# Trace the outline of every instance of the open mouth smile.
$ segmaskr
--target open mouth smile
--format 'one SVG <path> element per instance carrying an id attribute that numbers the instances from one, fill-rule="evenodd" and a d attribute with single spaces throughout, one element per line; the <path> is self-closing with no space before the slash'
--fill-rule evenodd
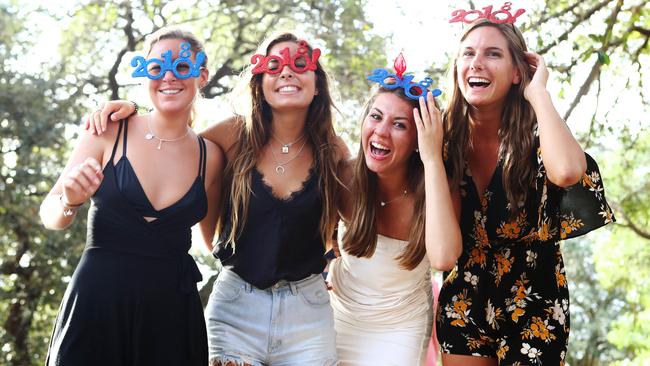
<path id="1" fill-rule="evenodd" d="M 370 145 L 370 152 L 374 155 L 378 157 L 384 157 L 390 154 L 391 152 L 390 148 L 377 142 L 371 141 L 369 145 Z"/>
<path id="2" fill-rule="evenodd" d="M 470 77 L 466 79 L 468 84 L 471 88 L 484 88 L 488 87 L 491 83 L 492 82 L 488 79 L 480 77 Z"/>

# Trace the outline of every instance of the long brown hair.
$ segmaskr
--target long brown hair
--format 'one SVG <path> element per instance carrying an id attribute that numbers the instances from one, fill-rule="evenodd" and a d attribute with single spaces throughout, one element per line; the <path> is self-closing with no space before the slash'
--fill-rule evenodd
<path id="1" fill-rule="evenodd" d="M 534 142 L 534 129 L 537 122 L 535 114 L 531 106 L 524 97 L 524 90 L 532 76 L 525 58 L 526 44 L 520 31 L 512 24 L 496 24 L 482 17 L 465 28 L 461 42 L 467 37 L 470 32 L 480 27 L 488 26 L 498 29 L 507 41 L 508 47 L 513 63 L 521 77 L 520 83 L 512 85 L 507 95 L 501 119 L 501 125 L 498 133 L 498 137 L 500 142 L 498 156 L 502 162 L 503 170 L 503 185 L 512 211 L 516 213 L 526 200 L 528 191 L 535 175 L 531 154 Z M 457 62 L 456 57 L 451 71 L 453 75 L 453 93 L 447 108 L 443 115 L 443 119 L 445 123 L 448 159 L 447 172 L 452 182 L 452 187 L 458 187 L 464 171 L 465 157 L 471 145 L 472 133 L 469 112 L 469 105 L 463 96 L 458 85 Z"/>
<path id="2" fill-rule="evenodd" d="M 155 32 L 148 36 L 149 51 L 146 53 L 150 55 L 152 49 L 155 44 L 162 40 L 168 39 L 181 40 L 189 43 L 192 55 L 196 56 L 199 52 L 204 51 L 204 45 L 192 32 L 182 29 L 170 26 L 161 28 Z M 196 110 L 193 104 L 188 122 L 188 126 L 192 127 L 196 116 Z M 206 55 L 201 66 L 207 69 L 208 65 L 208 59 Z"/>
<path id="3" fill-rule="evenodd" d="M 235 145 L 233 157 L 226 166 L 225 176 L 232 184 L 225 184 L 226 196 L 230 198 L 226 204 L 230 205 L 229 209 L 223 210 L 224 214 L 229 215 L 231 226 L 226 240 L 235 247 L 236 238 L 241 232 L 247 219 L 249 199 L 251 193 L 252 172 L 264 147 L 270 138 L 272 118 L 271 106 L 265 100 L 262 87 L 263 74 L 252 74 L 249 67 L 245 74 L 251 75 L 248 84 L 248 92 L 250 96 L 250 114 L 236 116 L 239 127 L 238 141 Z M 328 76 L 319 61 L 315 73 L 317 94 L 310 104 L 304 128 L 308 141 L 314 149 L 315 169 L 319 179 L 319 187 L 323 201 L 323 209 L 320 222 L 320 229 L 323 243 L 331 236 L 337 217 L 336 203 L 339 180 L 336 174 L 337 159 L 336 136 L 333 125 L 332 109 L 334 105 L 330 94 Z M 287 41 L 297 43 L 301 40 L 292 33 L 282 33 L 269 39 L 260 46 L 257 53 L 268 55 L 274 45 Z M 308 53 L 311 57 L 312 47 L 308 45 Z"/>
<path id="4" fill-rule="evenodd" d="M 343 237 L 343 249 L 350 254 L 359 257 L 371 257 L 375 252 L 378 234 L 377 229 L 376 215 L 378 198 L 378 179 L 376 173 L 370 171 L 366 164 L 363 148 L 361 143 L 353 169 L 353 176 L 351 185 L 352 211 L 349 222 L 346 222 L 346 231 Z M 424 170 L 423 165 L 418 153 L 413 152 L 408 160 L 407 175 L 407 188 L 409 192 L 413 192 L 414 200 L 413 216 L 408 245 L 400 255 L 396 258 L 402 268 L 409 270 L 415 269 L 425 256 L 426 252 L 424 231 L 425 227 L 425 201 Z M 419 108 L 419 101 L 408 98 L 400 88 L 390 90 L 379 87 L 365 104 L 363 113 L 361 117 L 362 125 L 376 98 L 383 93 L 392 93 L 406 101 L 414 108 Z"/>

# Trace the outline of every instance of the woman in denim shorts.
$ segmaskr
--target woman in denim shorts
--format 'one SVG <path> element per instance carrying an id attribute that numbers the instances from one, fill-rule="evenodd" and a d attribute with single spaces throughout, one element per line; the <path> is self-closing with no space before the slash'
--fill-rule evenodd
<path id="1" fill-rule="evenodd" d="M 327 75 L 318 61 L 319 51 L 292 34 L 286 33 L 272 38 L 261 47 L 260 52 L 252 57 L 252 64 L 246 73 L 250 110 L 219 123 L 204 132 L 205 137 L 218 143 L 227 154 L 225 203 L 214 253 L 224 267 L 214 285 L 206 310 L 211 365 L 336 365 L 335 333 L 333 326 L 333 317 L 326 286 L 321 274 L 324 268 L 325 238 L 331 237 L 336 219 L 337 164 L 349 154 L 344 143 L 335 135 L 332 123 L 332 102 L 329 91 Z"/>

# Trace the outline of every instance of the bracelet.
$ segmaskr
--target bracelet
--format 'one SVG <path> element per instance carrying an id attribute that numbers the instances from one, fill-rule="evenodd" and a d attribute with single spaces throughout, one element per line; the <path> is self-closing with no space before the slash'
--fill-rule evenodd
<path id="1" fill-rule="evenodd" d="M 129 101 L 133 106 L 134 107 L 134 111 L 129 115 L 129 117 L 135 114 L 139 114 L 138 113 L 140 109 L 139 105 L 134 101 Z"/>
<path id="2" fill-rule="evenodd" d="M 63 215 L 64 217 L 68 217 L 74 215 L 77 211 L 83 204 L 83 203 L 76 205 L 70 205 L 65 202 L 63 193 L 62 193 L 60 194 L 59 195 L 59 201 L 63 209 Z"/>

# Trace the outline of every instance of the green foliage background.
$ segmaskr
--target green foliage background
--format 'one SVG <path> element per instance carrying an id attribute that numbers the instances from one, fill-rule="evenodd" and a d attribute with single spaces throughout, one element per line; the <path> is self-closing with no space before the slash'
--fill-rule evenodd
<path id="1" fill-rule="evenodd" d="M 136 86 L 127 77 L 131 52 L 145 48 L 144 37 L 168 23 L 184 25 L 205 40 L 212 78 L 203 92 L 213 108 L 223 108 L 238 75 L 261 40 L 277 28 L 298 29 L 323 50 L 322 61 L 333 78 L 340 97 L 337 129 L 351 145 L 358 139 L 357 114 L 369 90 L 364 76 L 373 68 L 388 64 L 391 35 L 378 32 L 367 14 L 376 1 L 354 0 L 299 1 L 295 0 L 234 0 L 178 1 L 148 0 L 116 2 L 85 0 L 58 7 L 30 5 L 13 0 L 0 0 L 0 320 L 0 365 L 42 365 L 58 305 L 83 248 L 85 237 L 85 214 L 78 215 L 77 222 L 65 232 L 44 231 L 38 219 L 38 207 L 65 162 L 80 119 L 99 100 L 122 98 L 132 93 Z M 581 2 L 550 0 L 527 4 L 527 17 L 520 25 L 531 49 L 543 54 L 552 74 L 549 86 L 568 125 L 579 119 L 589 121 L 586 129 L 577 134 L 585 149 L 597 158 L 604 176 L 607 196 L 616 213 L 618 224 L 564 244 L 564 250 L 571 289 L 572 334 L 568 356 L 569 365 L 650 365 L 650 133 L 642 116 L 648 116 L 650 8 L 647 0 L 585 0 Z M 51 61 L 36 69 L 23 69 L 21 55 L 29 52 L 35 41 L 48 32 L 60 32 L 61 42 Z M 428 69 L 441 86 L 452 54 L 438 54 Z M 485 6 L 480 2 L 458 1 L 439 10 L 447 15 L 452 9 Z M 57 29 L 39 27 L 40 18 L 56 21 Z M 215 264 L 206 256 L 197 257 L 207 268 Z M 395 28 L 412 25 L 395 22 Z"/>

